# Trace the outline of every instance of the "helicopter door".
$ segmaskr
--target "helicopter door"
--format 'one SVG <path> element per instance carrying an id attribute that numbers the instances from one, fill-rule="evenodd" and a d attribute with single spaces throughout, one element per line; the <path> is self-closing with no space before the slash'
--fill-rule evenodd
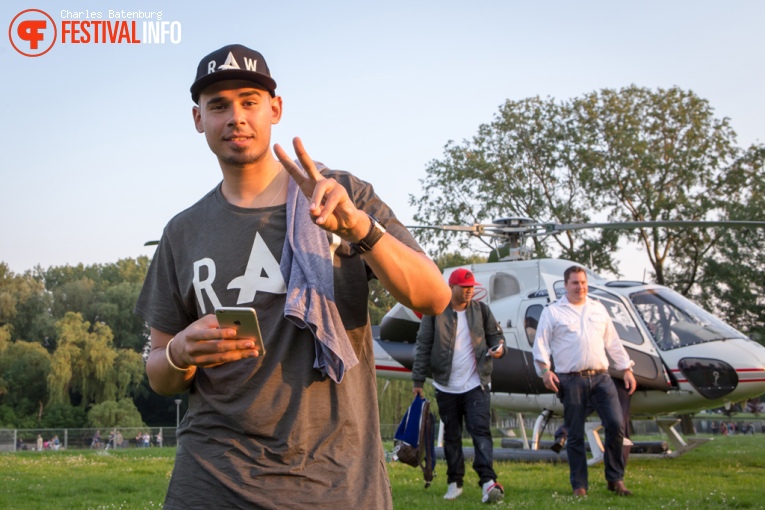
<path id="1" fill-rule="evenodd" d="M 524 359 L 525 363 L 524 367 L 529 387 L 532 388 L 534 393 L 538 394 L 547 392 L 542 379 L 537 376 L 531 350 L 533 346 L 540 317 L 544 308 L 544 304 L 531 304 L 526 308 L 523 318 L 523 329 L 522 338 L 518 341 L 527 343 L 527 346 L 519 346 L 525 355 Z"/>
<path id="2" fill-rule="evenodd" d="M 526 342 L 525 338 L 518 338 L 515 331 L 509 329 L 504 331 L 505 343 L 509 353 L 502 358 L 494 360 L 494 369 L 492 373 L 492 390 L 499 392 L 527 394 L 532 393 L 538 394 L 545 391 L 542 381 L 533 371 L 533 362 L 532 355 L 527 346 L 524 350 L 522 342 Z M 528 388 L 533 388 L 531 393 Z"/>
<path id="3" fill-rule="evenodd" d="M 633 372 L 637 381 L 640 385 L 654 389 L 665 390 L 669 389 L 671 385 L 670 380 L 661 359 L 652 342 L 646 338 L 637 324 L 635 317 L 630 308 L 626 306 L 621 297 L 598 287 L 589 286 L 588 295 L 602 303 L 610 315 L 618 334 L 629 356 L 634 362 Z M 621 379 L 623 373 L 612 370 L 612 375 Z"/>

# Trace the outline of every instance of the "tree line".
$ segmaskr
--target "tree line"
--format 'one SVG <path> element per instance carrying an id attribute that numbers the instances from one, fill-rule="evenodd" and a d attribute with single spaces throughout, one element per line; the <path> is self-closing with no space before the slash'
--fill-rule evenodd
<path id="1" fill-rule="evenodd" d="M 157 426 L 174 424 L 176 417 L 175 397 L 159 396 L 150 389 L 145 371 L 145 360 L 149 347 L 149 327 L 132 312 L 150 263 L 148 256 L 106 264 L 40 267 L 15 275 L 4 262 L 0 262 L 0 428 L 96 428 Z M 380 391 L 384 423 L 396 422 L 409 404 L 411 384 L 394 381 L 389 391 Z M 377 324 L 396 302 L 375 279 L 371 284 L 369 307 L 372 323 Z M 477 257 L 467 258 L 457 254 L 440 258 L 442 267 L 479 261 Z"/>
<path id="2" fill-rule="evenodd" d="M 133 314 L 133 308 L 147 271 L 149 258 L 141 257 L 137 259 L 124 259 L 112 264 L 62 266 L 45 269 L 38 267 L 21 274 L 13 274 L 5 263 L 0 263 L 0 427 L 30 428 L 141 426 L 145 423 L 134 399 L 148 396 L 143 356 L 148 338 L 148 330 L 144 322 Z"/>

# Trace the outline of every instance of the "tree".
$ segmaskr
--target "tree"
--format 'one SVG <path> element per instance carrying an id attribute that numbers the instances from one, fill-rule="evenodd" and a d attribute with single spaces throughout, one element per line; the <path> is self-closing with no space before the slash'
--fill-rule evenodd
<path id="1" fill-rule="evenodd" d="M 726 118 L 717 119 L 709 103 L 692 92 L 677 88 L 652 90 L 633 86 L 619 90 L 605 89 L 572 101 L 572 149 L 570 164 L 579 176 L 593 207 L 607 212 L 609 221 L 717 220 L 714 200 L 723 176 L 736 155 L 735 135 Z M 716 237 L 705 230 L 639 229 L 636 236 L 646 249 L 657 283 L 668 284 L 687 294 L 693 284 L 700 258 L 714 245 Z M 673 274 L 664 266 L 673 252 L 689 264 Z M 695 259 L 687 256 L 692 253 L 699 255 Z"/>
<path id="2" fill-rule="evenodd" d="M 725 229 L 720 232 L 716 251 L 705 254 L 702 260 L 701 271 L 694 294 L 695 299 L 722 317 L 729 323 L 765 345 L 765 229 Z M 753 145 L 738 158 L 725 177 L 719 196 L 718 206 L 727 218 L 744 218 L 757 221 L 765 221 L 765 145 Z"/>
<path id="3" fill-rule="evenodd" d="M 571 146 L 570 107 L 550 99 L 531 98 L 519 101 L 507 101 L 491 123 L 482 125 L 474 138 L 459 145 L 451 141 L 446 145 L 444 159 L 431 161 L 426 170 L 428 175 L 422 182 L 425 192 L 421 197 L 410 196 L 410 204 L 417 207 L 416 221 L 429 225 L 456 224 L 491 222 L 494 218 L 513 216 L 528 217 L 541 222 L 574 223 L 590 221 L 590 197 L 583 186 L 576 167 L 569 165 Z M 556 236 L 545 242 L 534 238 L 535 257 L 549 256 L 551 249 L 557 251 L 562 257 L 575 260 L 593 260 L 594 268 L 618 272 L 610 254 L 615 251 L 618 235 L 610 231 L 596 232 L 577 231 Z M 436 242 L 439 253 L 446 249 L 452 239 L 437 236 L 434 230 L 415 233 L 424 242 Z M 469 238 L 464 237 L 456 239 L 462 249 L 468 246 Z"/>
<path id="4" fill-rule="evenodd" d="M 735 144 L 735 134 L 726 118 L 718 119 L 709 103 L 692 92 L 675 88 L 653 90 L 632 85 L 619 90 L 603 89 L 563 103 L 535 98 L 504 103 L 491 123 L 480 126 L 476 137 L 459 145 L 450 141 L 445 148 L 444 158 L 429 163 L 421 197 L 410 196 L 410 203 L 419 209 L 414 219 L 425 224 L 458 224 L 488 222 L 499 216 L 522 216 L 545 222 L 558 223 L 687 220 L 714 220 L 726 218 L 717 198 L 726 189 L 740 151 Z M 722 230 L 644 228 L 632 233 L 606 229 L 599 233 L 567 232 L 542 241 L 534 238 L 535 257 L 554 255 L 586 263 L 596 269 L 619 273 L 611 256 L 621 238 L 643 243 L 657 281 L 688 295 L 700 274 L 703 261 L 712 255 Z M 437 241 L 437 253 L 446 249 L 450 240 L 431 231 L 417 234 L 425 242 Z M 461 237 L 459 246 L 465 248 L 471 238 Z"/>
<path id="5" fill-rule="evenodd" d="M 487 258 L 475 254 L 465 255 L 459 252 L 450 252 L 439 255 L 434 260 L 434 261 L 442 272 L 447 268 L 467 265 L 485 263 Z"/>
<path id="6" fill-rule="evenodd" d="M 144 320 L 132 312 L 143 284 L 125 281 L 110 286 L 101 294 L 92 308 L 96 320 L 108 324 L 114 335 L 114 346 L 141 352 L 148 340 L 148 333 Z"/>
<path id="7" fill-rule="evenodd" d="M 371 280 L 369 285 L 370 291 L 368 300 L 368 304 L 370 319 L 372 325 L 379 325 L 384 315 L 396 304 L 396 300 L 393 297 L 382 285 L 377 279 Z"/>
<path id="8" fill-rule="evenodd" d="M 34 417 L 38 422 L 42 414 L 42 409 L 48 398 L 48 390 L 46 382 L 51 366 L 51 359 L 49 354 L 40 344 L 22 341 L 12 342 L 0 338 L 0 405 L 12 411 L 14 417 Z M 7 331 L 0 331 L 0 337 L 8 338 Z"/>
<path id="9" fill-rule="evenodd" d="M 85 320 L 93 324 L 101 322 L 107 323 L 112 331 L 114 344 L 118 347 L 128 348 L 141 352 L 148 341 L 148 330 L 145 323 L 132 312 L 150 263 L 148 257 L 143 256 L 136 259 L 123 259 L 111 264 L 104 264 L 52 267 L 43 273 L 47 288 L 53 295 L 52 315 L 56 318 L 62 318 L 66 312 L 79 312 Z"/>
<path id="10" fill-rule="evenodd" d="M 125 428 L 137 428 L 145 426 L 140 414 L 133 403 L 131 399 L 121 399 L 117 401 L 108 400 L 93 406 L 88 413 L 88 422 L 92 428 L 112 428 L 116 427 Z"/>
<path id="11" fill-rule="evenodd" d="M 44 428 L 83 428 L 87 426 L 87 414 L 85 408 L 72 406 L 68 404 L 55 404 L 46 406 L 39 427 Z"/>
<path id="12" fill-rule="evenodd" d="M 10 325 L 13 339 L 20 339 L 38 342 L 45 345 L 52 333 L 52 321 L 48 320 L 50 309 L 50 296 L 45 290 L 43 282 L 40 276 L 29 271 L 22 275 L 13 274 L 5 263 L 0 262 L 0 325 L 5 324 Z"/>
<path id="13" fill-rule="evenodd" d="M 48 379 L 48 384 L 52 403 L 69 403 L 72 391 L 78 393 L 82 397 L 81 405 L 85 407 L 91 403 L 97 403 L 126 397 L 128 392 L 139 385 L 143 376 L 143 367 L 140 354 L 126 350 L 115 350 L 112 345 L 112 333 L 108 326 L 102 323 L 97 323 L 92 326 L 77 313 L 67 312 L 64 318 L 56 323 L 58 334 L 58 346 L 52 357 L 52 369 Z"/>

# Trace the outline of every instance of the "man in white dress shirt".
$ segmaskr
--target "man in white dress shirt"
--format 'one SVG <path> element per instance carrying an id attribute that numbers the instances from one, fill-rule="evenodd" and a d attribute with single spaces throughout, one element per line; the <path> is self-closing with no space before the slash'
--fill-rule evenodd
<path id="1" fill-rule="evenodd" d="M 606 440 L 604 456 L 605 474 L 609 490 L 624 496 L 633 494 L 624 485 L 624 458 L 622 452 L 625 426 L 615 386 L 608 372 L 609 362 L 607 353 L 614 362 L 616 369 L 624 372 L 624 383 L 630 394 L 635 390 L 636 382 L 631 370 L 632 363 L 618 336 L 608 313 L 602 304 L 587 296 L 588 287 L 586 273 L 583 267 L 571 266 L 564 273 L 565 296 L 545 308 L 540 318 L 533 349 L 536 370 L 538 375 L 543 378 L 545 387 L 558 393 L 564 405 L 564 420 L 569 430 L 567 449 L 571 485 L 576 496 L 586 496 L 588 488 L 588 473 L 584 442 L 585 434 L 584 429 L 588 402 L 591 402 L 605 426 Z M 555 363 L 555 373 L 551 369 L 551 356 Z"/>

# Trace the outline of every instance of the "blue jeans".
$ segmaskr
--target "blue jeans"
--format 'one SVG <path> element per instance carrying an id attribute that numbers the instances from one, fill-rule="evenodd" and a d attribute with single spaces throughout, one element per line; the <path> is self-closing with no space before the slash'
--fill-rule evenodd
<path id="1" fill-rule="evenodd" d="M 566 448 L 570 472 L 570 481 L 573 489 L 583 488 L 588 490 L 588 471 L 585 447 L 585 425 L 588 403 L 593 407 L 600 417 L 605 428 L 604 462 L 606 481 L 613 482 L 623 480 L 624 472 L 623 442 L 624 430 L 622 411 L 614 383 L 608 373 L 587 376 L 558 374 L 564 409 L 564 420 L 569 428 Z"/>
<path id="2" fill-rule="evenodd" d="M 464 419 L 465 427 L 472 438 L 475 452 L 473 467 L 479 477 L 479 482 L 481 486 L 488 481 L 496 480 L 497 476 L 493 468 L 493 445 L 490 426 L 490 391 L 479 386 L 463 394 L 452 394 L 436 390 L 436 396 L 441 420 L 444 424 L 444 452 L 447 463 L 447 484 L 455 483 L 462 488 L 465 473 L 464 458 L 462 447 L 462 424 Z"/>
<path id="3" fill-rule="evenodd" d="M 630 409 L 631 396 L 622 379 L 616 379 L 612 377 L 612 379 L 616 388 L 619 401 L 621 408 L 622 418 L 624 426 L 624 439 L 630 439 L 629 428 L 629 423 L 631 418 Z M 568 429 L 565 422 L 555 431 L 554 435 L 555 441 L 561 440 L 566 441 L 568 436 Z M 594 408 L 591 403 L 588 403 L 586 412 L 588 416 L 594 412 Z"/>

